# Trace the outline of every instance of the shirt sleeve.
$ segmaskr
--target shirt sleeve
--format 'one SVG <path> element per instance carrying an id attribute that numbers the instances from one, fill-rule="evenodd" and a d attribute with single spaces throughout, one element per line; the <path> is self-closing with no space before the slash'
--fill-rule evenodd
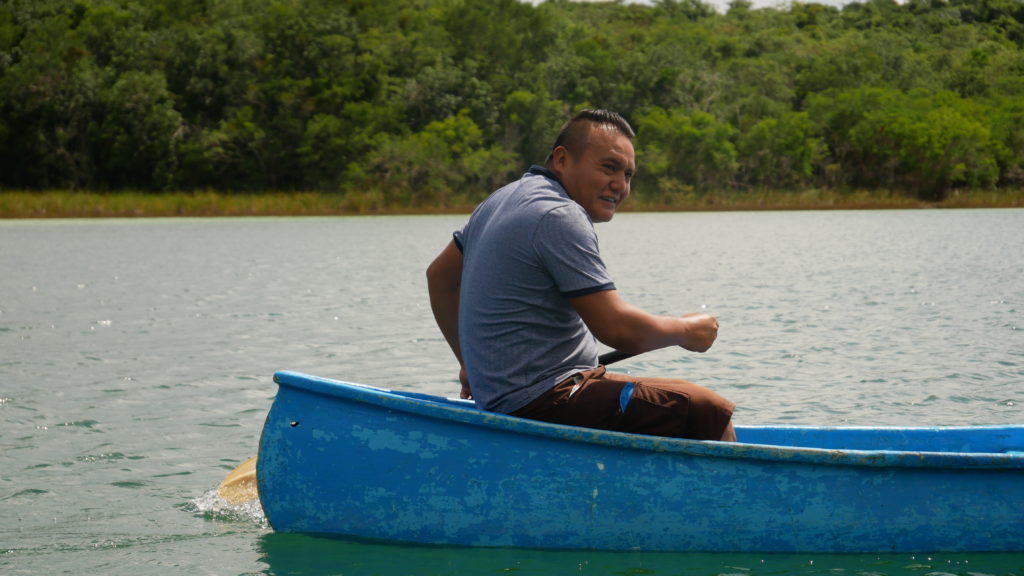
<path id="1" fill-rule="evenodd" d="M 589 217 L 579 206 L 564 206 L 552 210 L 541 219 L 533 239 L 534 249 L 563 296 L 570 298 L 616 288 L 600 254 L 596 232 Z"/>

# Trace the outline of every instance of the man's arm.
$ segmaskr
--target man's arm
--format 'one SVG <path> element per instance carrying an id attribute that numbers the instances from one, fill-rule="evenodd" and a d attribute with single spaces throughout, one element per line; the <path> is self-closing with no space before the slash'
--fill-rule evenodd
<path id="1" fill-rule="evenodd" d="M 608 290 L 570 299 L 572 304 L 595 337 L 604 344 L 624 352 L 637 354 L 673 345 L 677 345 L 695 352 L 703 352 L 710 348 L 717 336 L 718 322 L 714 317 L 706 314 L 690 314 L 679 317 L 653 315 L 625 302 L 615 290 Z"/>
<path id="2" fill-rule="evenodd" d="M 428 267 L 426 273 L 431 307 L 437 324 L 458 361 L 460 365 L 460 381 L 462 385 L 461 398 L 471 398 L 461 352 L 458 329 L 459 305 L 463 259 L 462 253 L 453 240 L 448 244 Z"/>

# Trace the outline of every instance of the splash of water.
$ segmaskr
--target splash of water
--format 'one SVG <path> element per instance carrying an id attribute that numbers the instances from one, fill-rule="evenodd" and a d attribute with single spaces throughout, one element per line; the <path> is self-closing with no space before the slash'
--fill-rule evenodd
<path id="1" fill-rule="evenodd" d="M 231 504 L 221 497 L 217 488 L 213 488 L 190 502 L 188 508 L 192 511 L 212 519 L 219 520 L 250 522 L 265 527 L 268 523 L 259 500 L 253 499 L 236 504 Z"/>

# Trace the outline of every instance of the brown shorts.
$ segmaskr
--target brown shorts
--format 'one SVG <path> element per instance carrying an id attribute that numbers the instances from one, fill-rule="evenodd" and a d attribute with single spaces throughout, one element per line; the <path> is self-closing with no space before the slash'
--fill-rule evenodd
<path id="1" fill-rule="evenodd" d="M 686 381 L 663 378 L 638 377 L 606 372 L 604 365 L 598 368 L 580 373 L 558 384 L 550 390 L 513 414 L 517 416 L 554 423 L 625 432 L 683 438 L 720 440 L 729 424 L 735 405 L 711 390 Z"/>

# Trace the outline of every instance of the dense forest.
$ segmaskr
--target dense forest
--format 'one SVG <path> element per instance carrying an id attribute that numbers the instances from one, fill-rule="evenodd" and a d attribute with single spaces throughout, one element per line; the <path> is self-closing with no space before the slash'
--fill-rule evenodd
<path id="1" fill-rule="evenodd" d="M 542 162 L 560 122 L 582 107 L 603 107 L 619 111 L 638 128 L 636 194 L 670 206 L 675 199 L 762 189 L 889 190 L 926 200 L 940 200 L 953 191 L 1024 188 L 1024 0 L 867 0 L 839 8 L 808 2 L 763 9 L 735 0 L 723 14 L 696 0 L 660 0 L 650 4 L 550 1 L 534 5 L 513 0 L 0 0 L 0 190 L 311 191 L 337 193 L 359 208 L 467 206 L 534 163 Z"/>

